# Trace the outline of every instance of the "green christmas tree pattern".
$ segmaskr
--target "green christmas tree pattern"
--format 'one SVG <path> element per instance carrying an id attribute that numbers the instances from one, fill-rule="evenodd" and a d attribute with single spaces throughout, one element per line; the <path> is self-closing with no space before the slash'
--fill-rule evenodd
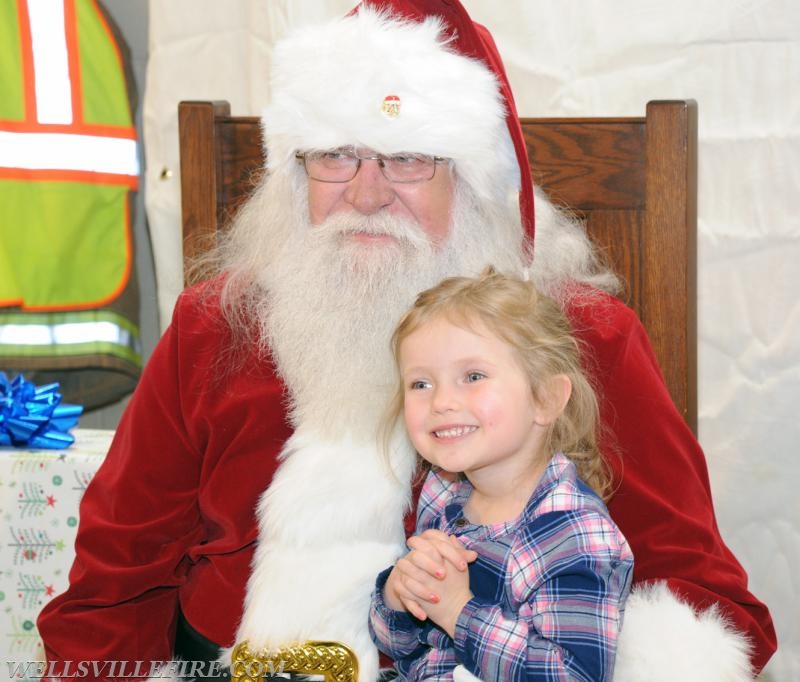
<path id="1" fill-rule="evenodd" d="M 46 511 L 47 507 L 54 507 L 56 501 L 54 495 L 46 495 L 44 489 L 38 483 L 32 482 L 23 482 L 22 490 L 18 495 L 17 503 L 19 510 L 19 518 L 27 518 L 33 516 L 41 516 Z"/>
<path id="2" fill-rule="evenodd" d="M 57 458 L 51 453 L 43 451 L 39 452 L 22 451 L 11 455 L 13 462 L 11 470 L 11 474 L 27 473 L 46 472 L 50 466 Z"/>
<path id="3" fill-rule="evenodd" d="M 40 641 L 40 637 L 33 621 L 27 618 L 22 621 L 14 615 L 11 616 L 11 630 L 5 634 L 10 640 L 8 653 L 29 653 L 35 651 Z"/>
<path id="4" fill-rule="evenodd" d="M 77 469 L 73 471 L 73 476 L 75 480 L 75 485 L 72 486 L 72 490 L 78 492 L 80 500 L 95 472 L 83 471 L 78 471 Z"/>
<path id="5" fill-rule="evenodd" d="M 16 530 L 12 526 L 11 531 L 12 541 L 7 545 L 14 550 L 14 556 L 13 565 L 18 566 L 27 563 L 41 563 L 55 551 L 61 551 L 65 548 L 63 540 L 55 541 L 51 540 L 46 530 L 32 528 Z"/>
<path id="6" fill-rule="evenodd" d="M 39 609 L 44 603 L 43 597 L 51 597 L 54 592 L 53 587 L 46 585 L 41 575 L 23 573 L 19 573 L 17 577 L 17 583 L 16 587 L 18 596 L 21 600 L 22 608 L 29 609 Z"/>

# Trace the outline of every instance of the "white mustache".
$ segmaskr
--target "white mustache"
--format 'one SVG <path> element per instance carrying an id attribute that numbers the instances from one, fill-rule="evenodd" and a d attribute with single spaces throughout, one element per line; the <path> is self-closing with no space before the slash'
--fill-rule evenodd
<path id="1" fill-rule="evenodd" d="M 430 242 L 427 236 L 417 222 L 393 216 L 385 212 L 380 212 L 373 215 L 365 216 L 355 213 L 341 213 L 331 216 L 311 230 L 322 239 L 358 233 L 362 233 L 377 236 L 387 236 L 406 242 L 416 247 L 428 246 Z"/>

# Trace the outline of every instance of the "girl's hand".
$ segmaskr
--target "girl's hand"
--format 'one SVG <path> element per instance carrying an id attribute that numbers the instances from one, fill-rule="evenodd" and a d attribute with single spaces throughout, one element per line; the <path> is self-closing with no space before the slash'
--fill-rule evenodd
<path id="1" fill-rule="evenodd" d="M 469 573 L 465 570 L 454 570 L 454 566 L 448 562 L 444 577 L 434 584 L 429 583 L 423 583 L 425 592 L 435 590 L 434 594 L 437 598 L 422 604 L 428 617 L 445 631 L 453 639 L 458 617 L 466 604 L 473 597 L 469 582 Z"/>
<path id="2" fill-rule="evenodd" d="M 452 634 L 457 617 L 464 605 L 471 597 L 467 564 L 475 560 L 478 555 L 472 550 L 468 550 L 454 537 L 437 530 L 428 530 L 420 535 L 409 538 L 408 543 L 411 551 L 399 560 L 390 575 L 384 588 L 384 600 L 389 607 L 395 610 L 405 609 L 420 621 L 429 617 Z M 450 629 L 444 624 L 452 622 Z"/>
<path id="3" fill-rule="evenodd" d="M 476 559 L 478 554 L 474 551 L 466 549 L 456 537 L 434 529 L 429 529 L 418 535 L 413 536 L 408 539 L 407 544 L 412 551 L 406 557 L 414 555 L 415 564 L 430 575 L 440 579 L 444 577 L 446 570 L 446 562 L 462 572 L 467 570 L 467 565 Z"/>

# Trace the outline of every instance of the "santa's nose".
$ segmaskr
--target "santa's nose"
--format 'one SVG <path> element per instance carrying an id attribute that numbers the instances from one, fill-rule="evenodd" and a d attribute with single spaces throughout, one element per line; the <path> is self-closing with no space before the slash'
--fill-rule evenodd
<path id="1" fill-rule="evenodd" d="M 360 166 L 354 178 L 348 183 L 344 193 L 344 199 L 355 210 L 363 215 L 371 215 L 390 205 L 394 200 L 395 194 L 391 183 L 385 177 L 380 167 L 380 161 L 373 159 L 365 159 L 360 161 Z"/>

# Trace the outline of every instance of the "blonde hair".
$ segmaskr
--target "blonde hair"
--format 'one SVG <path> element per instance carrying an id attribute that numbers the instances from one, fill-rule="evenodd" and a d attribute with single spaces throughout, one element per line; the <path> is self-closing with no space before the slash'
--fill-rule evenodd
<path id="1" fill-rule="evenodd" d="M 431 321 L 444 318 L 456 325 L 472 330 L 477 325 L 481 324 L 513 349 L 521 366 L 528 376 L 534 400 L 545 405 L 550 398 L 547 392 L 548 379 L 557 375 L 566 375 L 573 386 L 566 407 L 550 426 L 544 444 L 546 453 L 562 452 L 575 463 L 579 476 L 602 497 L 607 498 L 611 491 L 611 473 L 598 447 L 599 409 L 595 391 L 582 369 L 580 345 L 559 305 L 551 298 L 539 292 L 532 283 L 501 274 L 490 266 L 477 277 L 452 277 L 419 294 L 413 306 L 400 321 L 392 337 L 391 346 L 397 364 L 402 343 L 412 333 Z M 384 425 L 384 434 L 390 433 L 400 420 L 404 404 L 404 386 L 399 380 Z"/>

